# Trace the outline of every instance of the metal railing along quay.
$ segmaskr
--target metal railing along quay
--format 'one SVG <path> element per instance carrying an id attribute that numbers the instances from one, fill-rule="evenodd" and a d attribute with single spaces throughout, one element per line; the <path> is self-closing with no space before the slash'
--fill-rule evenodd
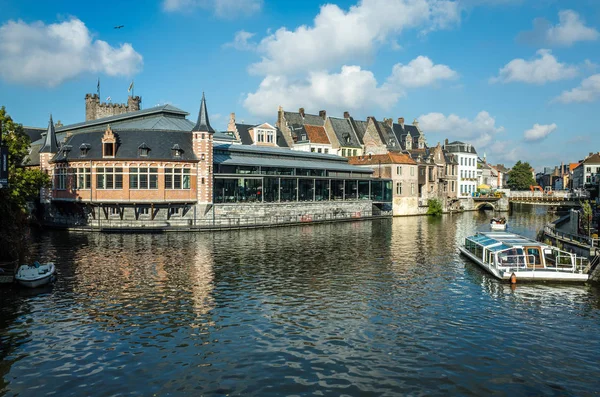
<path id="1" fill-rule="evenodd" d="M 275 215 L 258 217 L 219 217 L 212 219 L 194 219 L 146 220 L 96 219 L 89 222 L 65 218 L 57 218 L 52 220 L 46 219 L 44 225 L 52 227 L 94 231 L 121 230 L 138 230 L 142 231 L 161 230 L 165 231 L 172 230 L 202 231 L 236 229 L 276 227 L 280 226 L 343 221 L 355 221 L 391 217 L 391 211 L 383 211 L 375 213 L 371 211 L 363 212 L 341 212 L 333 213 L 329 212 L 291 215 Z"/>
<path id="2" fill-rule="evenodd" d="M 581 244 L 588 246 L 592 248 L 600 246 L 600 239 L 582 235 L 574 234 L 558 231 L 554 227 L 546 225 L 544 228 L 544 233 L 551 237 L 558 237 L 562 239 Z"/>

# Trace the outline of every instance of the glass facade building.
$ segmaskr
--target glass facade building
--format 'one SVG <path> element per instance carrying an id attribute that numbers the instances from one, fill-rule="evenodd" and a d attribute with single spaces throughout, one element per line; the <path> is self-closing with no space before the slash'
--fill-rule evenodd
<path id="1" fill-rule="evenodd" d="M 214 174 L 214 203 L 264 202 L 263 203 L 318 201 L 345 201 L 368 200 L 376 202 L 392 202 L 392 179 L 372 178 L 372 170 L 349 165 L 347 159 L 333 155 L 306 153 L 281 149 L 234 145 L 216 145 L 214 149 Z"/>

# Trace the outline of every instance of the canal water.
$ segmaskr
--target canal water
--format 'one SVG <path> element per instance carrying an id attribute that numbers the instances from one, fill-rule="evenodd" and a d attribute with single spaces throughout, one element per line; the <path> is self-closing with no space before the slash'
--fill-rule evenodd
<path id="1" fill-rule="evenodd" d="M 0 395 L 40 396 L 123 395 L 239 395 L 250 396 L 313 395 L 490 395 L 587 395 L 599 391 L 600 323 L 600 289 L 587 285 L 510 285 L 499 283 L 459 255 L 456 245 L 475 230 L 487 230 L 491 211 L 432 218 L 420 217 L 209 234 L 113 235 L 48 232 L 35 236 L 32 257 L 57 263 L 59 278 L 53 287 L 36 291 L 16 288 L 0 288 Z M 509 216 L 509 229 L 532 237 L 551 218 L 543 209 L 523 206 Z"/>

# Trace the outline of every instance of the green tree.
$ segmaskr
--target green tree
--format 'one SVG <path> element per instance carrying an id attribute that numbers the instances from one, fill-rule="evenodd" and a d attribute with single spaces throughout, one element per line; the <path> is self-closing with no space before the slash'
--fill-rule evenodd
<path id="1" fill-rule="evenodd" d="M 2 126 L 2 144 L 8 147 L 8 153 L 9 187 L 0 189 L 0 247 L 6 248 L 0 251 L 0 260 L 20 259 L 27 243 L 28 232 L 27 221 L 27 202 L 36 200 L 39 196 L 40 188 L 49 186 L 49 177 L 37 167 L 24 167 L 23 163 L 27 155 L 30 144 L 30 139 L 24 132 L 22 125 L 14 122 L 7 113 L 3 105 L 0 109 L 0 122 Z"/>
<path id="2" fill-rule="evenodd" d="M 528 190 L 531 185 L 536 185 L 536 183 L 531 170 L 532 168 L 528 162 L 524 162 L 518 161 L 514 166 L 508 173 L 508 179 L 507 186 L 512 190 Z"/>
<path id="3" fill-rule="evenodd" d="M 593 213 L 592 207 L 591 206 L 590 201 L 584 201 L 580 203 L 582 209 L 581 214 L 580 226 L 581 224 L 581 233 L 588 236 L 591 234 L 590 232 Z"/>
<path id="4" fill-rule="evenodd" d="M 436 216 L 441 216 L 443 213 L 443 207 L 441 201 L 437 199 L 429 199 L 428 202 L 428 208 L 427 215 Z"/>

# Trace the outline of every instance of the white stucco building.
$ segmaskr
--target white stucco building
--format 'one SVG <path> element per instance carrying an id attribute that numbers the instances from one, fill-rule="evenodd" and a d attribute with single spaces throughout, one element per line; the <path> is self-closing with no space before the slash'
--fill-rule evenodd
<path id="1" fill-rule="evenodd" d="M 458 141 L 455 141 L 450 143 L 446 142 L 444 146 L 444 150 L 457 156 L 458 164 L 458 173 L 457 177 L 458 185 L 458 196 L 461 197 L 468 196 L 477 190 L 478 177 L 477 172 L 477 153 L 474 147 L 470 144 Z"/>

